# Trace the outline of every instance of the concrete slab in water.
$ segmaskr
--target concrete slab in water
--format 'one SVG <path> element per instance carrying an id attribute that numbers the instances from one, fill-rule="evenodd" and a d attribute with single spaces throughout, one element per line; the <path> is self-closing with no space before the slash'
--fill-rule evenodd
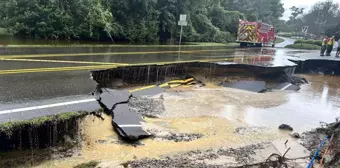
<path id="1" fill-rule="evenodd" d="M 260 92 L 265 90 L 266 89 L 265 86 L 265 82 L 263 81 L 239 81 L 237 82 L 224 84 L 223 86 L 226 87 L 238 89 L 243 90 L 254 92 Z"/>
<path id="2" fill-rule="evenodd" d="M 135 113 L 130 111 L 128 104 L 120 104 L 116 106 L 116 107 L 113 111 L 113 115 L 112 124 L 117 131 L 117 132 L 123 139 L 132 141 L 136 140 L 150 136 L 150 134 L 143 130 L 141 123 L 144 120 L 139 115 Z"/>
<path id="3" fill-rule="evenodd" d="M 301 89 L 300 87 L 291 83 L 285 82 L 286 83 L 282 83 L 277 85 L 273 88 L 271 89 L 276 90 L 284 90 L 297 91 Z"/>

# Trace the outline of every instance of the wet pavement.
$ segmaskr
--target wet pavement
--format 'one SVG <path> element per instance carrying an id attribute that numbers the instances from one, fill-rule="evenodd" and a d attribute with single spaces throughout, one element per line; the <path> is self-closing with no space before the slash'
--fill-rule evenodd
<path id="1" fill-rule="evenodd" d="M 285 41 L 281 43 L 276 44 L 276 47 L 279 48 L 283 48 L 288 45 L 295 44 L 293 43 L 297 40 L 293 39 L 284 37 L 279 37 L 281 36 L 277 37 L 285 40 Z"/>
<path id="2" fill-rule="evenodd" d="M 303 51 L 286 49 L 270 48 L 261 48 L 233 49 L 221 47 L 182 48 L 182 52 L 178 53 L 175 48 L 135 48 L 129 47 L 123 48 L 91 47 L 93 48 L 79 47 L 75 48 L 69 47 L 57 47 L 53 48 L 45 47 L 28 47 L 26 48 L 1 48 L 0 63 L 0 110 L 5 110 L 30 105 L 36 105 L 43 101 L 48 104 L 49 100 L 57 99 L 62 102 L 67 101 L 72 97 L 82 99 L 86 99 L 93 90 L 96 84 L 90 79 L 89 70 L 112 68 L 116 66 L 134 65 L 141 63 L 164 62 L 191 61 L 219 61 L 227 63 L 249 64 L 276 67 L 277 66 L 295 65 L 291 62 L 287 61 L 287 56 L 292 57 L 297 57 L 302 54 L 309 55 L 316 55 L 319 51 Z M 65 54 L 65 56 L 61 53 L 71 53 L 76 55 Z"/>

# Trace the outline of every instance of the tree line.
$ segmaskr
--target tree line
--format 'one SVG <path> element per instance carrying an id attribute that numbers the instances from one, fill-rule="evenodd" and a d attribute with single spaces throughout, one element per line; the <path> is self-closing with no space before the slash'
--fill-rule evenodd
<path id="1" fill-rule="evenodd" d="M 326 0 L 328 1 L 319 2 L 313 5 L 311 9 L 306 12 L 304 8 L 299 8 L 294 6 L 290 8 L 292 13 L 289 20 L 286 23 L 285 27 L 284 27 L 286 31 L 297 32 L 301 32 L 302 26 L 309 26 L 308 33 L 314 34 L 320 36 L 336 36 L 340 38 L 340 4 L 331 0 Z"/>
<path id="2" fill-rule="evenodd" d="M 1 20 L 0 27 L 7 28 L 9 32 L 13 35 L 47 39 L 74 39 L 97 40 L 124 41 L 132 43 L 175 43 L 179 37 L 179 27 L 177 24 L 180 14 L 187 14 L 188 26 L 184 28 L 183 41 L 219 42 L 230 42 L 235 40 L 238 22 L 239 19 L 246 19 L 250 21 L 256 21 L 260 20 L 272 24 L 277 24 L 284 13 L 283 5 L 280 0 L 2 0 L 0 3 L 0 16 Z"/>

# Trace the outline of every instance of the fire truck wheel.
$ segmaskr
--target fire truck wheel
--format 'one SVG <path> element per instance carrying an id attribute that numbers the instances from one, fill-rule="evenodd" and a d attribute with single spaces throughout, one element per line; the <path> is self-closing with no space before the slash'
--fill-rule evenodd
<path id="1" fill-rule="evenodd" d="M 243 42 L 241 42 L 240 45 L 241 48 L 247 47 L 247 43 Z"/>

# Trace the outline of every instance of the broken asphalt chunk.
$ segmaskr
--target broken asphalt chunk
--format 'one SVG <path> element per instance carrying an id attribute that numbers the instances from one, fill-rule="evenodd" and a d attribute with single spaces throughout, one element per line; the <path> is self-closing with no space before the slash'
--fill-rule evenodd
<path id="1" fill-rule="evenodd" d="M 115 104 L 128 101 L 130 96 L 131 96 L 131 92 L 130 94 L 129 91 L 121 90 L 115 90 L 106 88 L 102 88 L 100 92 L 94 93 L 96 94 L 101 93 L 100 95 L 96 95 L 96 99 L 97 101 L 104 110 L 105 113 L 110 114 L 111 114 L 113 108 Z"/>
<path id="2" fill-rule="evenodd" d="M 121 137 L 125 140 L 130 141 L 135 141 L 139 140 L 143 138 L 146 138 L 150 136 L 150 134 L 143 130 L 141 123 L 143 121 L 142 117 L 134 112 L 131 112 L 129 108 L 127 103 L 125 104 L 119 104 L 115 106 L 115 109 L 113 109 L 114 116 L 112 119 L 112 124 L 116 131 L 119 135 Z"/>

